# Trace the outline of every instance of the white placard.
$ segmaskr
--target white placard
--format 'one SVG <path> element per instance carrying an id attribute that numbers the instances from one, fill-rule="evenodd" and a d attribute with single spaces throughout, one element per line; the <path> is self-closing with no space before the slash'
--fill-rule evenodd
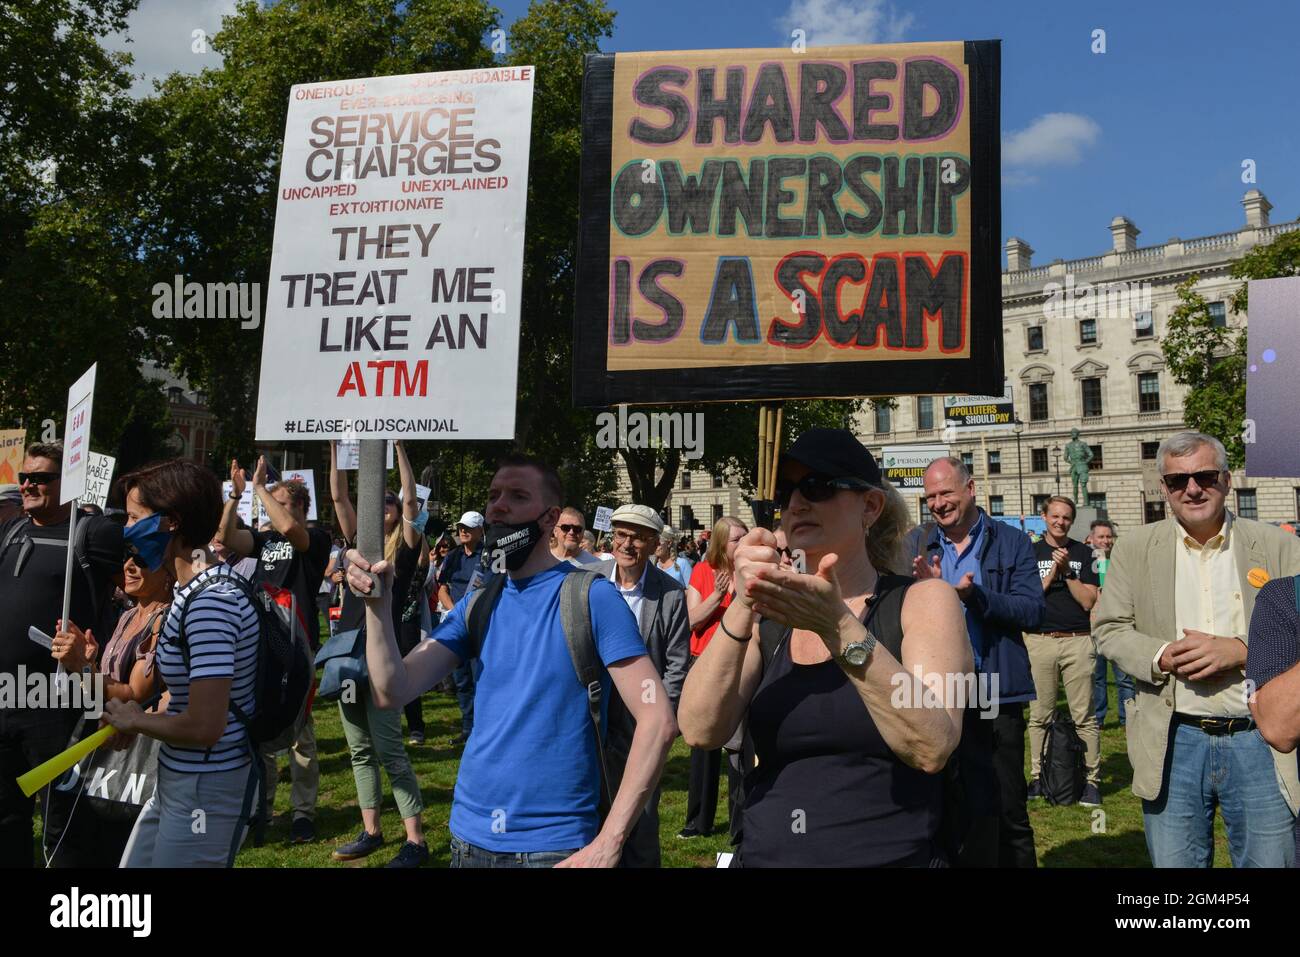
<path id="1" fill-rule="evenodd" d="M 501 67 L 295 85 L 289 100 L 266 309 L 256 433 L 259 441 L 304 440 L 330 437 L 501 439 L 514 437 L 524 229 L 534 67 Z"/>
<path id="2" fill-rule="evenodd" d="M 337 443 L 337 467 L 340 471 L 345 470 L 357 470 L 359 466 L 360 440 L 344 440 Z M 394 468 L 394 445 L 391 440 L 386 443 L 386 468 L 390 470 Z"/>
<path id="3" fill-rule="evenodd" d="M 81 503 L 98 505 L 102 510 L 105 506 L 111 484 L 116 458 L 91 451 L 88 455 L 87 473 L 84 491 L 80 499 Z"/>
<path id="4" fill-rule="evenodd" d="M 614 509 L 604 506 L 597 507 L 595 517 L 593 521 L 592 528 L 599 531 L 608 531 L 612 528 L 611 519 Z"/>
<path id="5" fill-rule="evenodd" d="M 246 483 L 243 493 L 237 506 L 237 513 L 240 519 L 249 527 L 253 527 L 253 492 L 251 483 Z M 223 484 L 223 502 L 228 499 L 233 488 L 232 483 L 227 479 Z"/>
<path id="6" fill-rule="evenodd" d="M 91 366 L 68 391 L 67 408 L 64 432 L 64 449 L 60 490 L 60 505 L 82 497 L 85 490 L 90 451 L 89 443 L 97 362 Z"/>

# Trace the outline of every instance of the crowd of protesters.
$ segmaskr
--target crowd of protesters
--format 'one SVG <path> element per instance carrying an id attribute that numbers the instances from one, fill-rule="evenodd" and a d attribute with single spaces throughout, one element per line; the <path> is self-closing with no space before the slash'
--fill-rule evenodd
<path id="1" fill-rule="evenodd" d="M 406 835 L 387 866 L 412 869 L 429 861 L 421 783 L 406 748 L 426 744 L 422 696 L 436 689 L 456 694 L 462 727 L 445 745 L 462 749 L 449 820 L 452 867 L 661 866 L 660 777 L 678 735 L 690 751 L 683 842 L 713 833 L 725 756 L 732 866 L 1036 867 L 1028 802 L 1044 798 L 1048 733 L 1066 717 L 1085 755 L 1079 803 L 1102 804 L 1101 730 L 1107 713 L 1107 662 L 1113 670 L 1150 859 L 1157 866 L 1210 866 L 1215 808 L 1222 816 L 1233 866 L 1293 866 L 1300 841 L 1296 747 L 1300 742 L 1300 540 L 1227 511 L 1227 455 L 1217 439 L 1187 431 L 1164 440 L 1156 456 L 1171 516 L 1121 535 L 1101 516 L 1079 541 L 1073 500 L 1050 496 L 1038 540 L 983 511 L 972 475 L 959 458 L 939 457 L 923 473 L 929 522 L 917 527 L 871 453 L 847 430 L 809 429 L 777 461 L 775 529 L 725 516 L 697 537 L 641 502 L 619 504 L 603 529 L 591 529 L 548 462 L 513 454 L 494 473 L 482 511 L 467 511 L 445 532 L 421 514 L 407 449 L 397 442 L 398 488 L 385 494 L 382 557 L 359 554 L 353 492 L 331 446 L 332 532 L 309 521 L 310 491 L 299 481 L 272 482 L 264 458 L 248 473 L 234 461 L 224 502 L 216 476 L 191 462 L 158 462 L 118 479 L 119 520 L 60 505 L 61 444 L 30 445 L 16 486 L 0 486 L 0 673 L 38 675 L 102 689 L 102 720 L 115 729 L 108 746 L 30 799 L 15 780 L 97 727 L 84 706 L 0 707 L 0 866 L 231 866 L 243 840 L 264 841 L 282 754 L 289 755 L 291 842 L 315 843 L 320 767 L 311 693 L 279 739 L 256 743 L 245 722 L 260 708 L 258 587 L 286 597 L 318 662 L 343 656 L 357 677 L 337 697 L 363 828 L 332 851 L 336 861 L 359 860 L 386 846 L 380 823 L 385 771 Z M 149 769 L 151 789 L 114 818 L 88 795 L 93 762 L 128 758 Z M 260 529 L 241 522 L 237 505 L 249 482 L 266 518 Z M 62 621 L 65 567 L 72 567 L 70 612 Z"/>

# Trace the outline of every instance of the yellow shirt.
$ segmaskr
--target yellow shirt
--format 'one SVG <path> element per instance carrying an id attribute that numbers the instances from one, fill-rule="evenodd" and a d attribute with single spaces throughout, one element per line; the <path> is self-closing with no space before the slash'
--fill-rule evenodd
<path id="1" fill-rule="evenodd" d="M 1225 511 L 1224 523 L 1219 533 L 1201 545 L 1179 525 L 1182 536 L 1175 546 L 1175 619 L 1177 634 L 1170 640 L 1182 640 L 1186 628 L 1212 635 L 1244 638 L 1247 633 L 1240 577 L 1231 542 L 1232 514 Z M 1216 717 L 1249 717 L 1244 686 L 1245 677 L 1240 669 L 1233 669 L 1204 680 L 1189 682 L 1175 675 L 1174 706 L 1176 712 L 1190 715 Z M 1157 663 L 1153 663 L 1153 676 L 1164 677 Z M 1164 654 L 1165 644 L 1157 655 L 1155 662 Z"/>

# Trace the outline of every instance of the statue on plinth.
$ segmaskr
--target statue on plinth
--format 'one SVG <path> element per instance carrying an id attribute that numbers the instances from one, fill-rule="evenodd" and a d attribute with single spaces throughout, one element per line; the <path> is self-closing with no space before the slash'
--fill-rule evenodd
<path id="1" fill-rule="evenodd" d="M 1079 438 L 1080 430 L 1074 427 L 1071 431 L 1071 441 L 1065 446 L 1064 456 L 1069 466 L 1073 492 L 1072 499 L 1079 505 L 1087 505 L 1089 473 L 1089 464 L 1094 456 L 1089 446 Z M 1081 499 L 1079 493 L 1080 485 L 1083 489 L 1083 498 Z"/>

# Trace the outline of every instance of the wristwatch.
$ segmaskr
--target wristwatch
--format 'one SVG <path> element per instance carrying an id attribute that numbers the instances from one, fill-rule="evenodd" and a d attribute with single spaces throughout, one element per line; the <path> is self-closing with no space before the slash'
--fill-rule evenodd
<path id="1" fill-rule="evenodd" d="M 867 629 L 864 640 L 850 643 L 844 649 L 839 657 L 844 664 L 855 667 L 861 667 L 867 663 L 877 642 L 876 636 Z"/>

